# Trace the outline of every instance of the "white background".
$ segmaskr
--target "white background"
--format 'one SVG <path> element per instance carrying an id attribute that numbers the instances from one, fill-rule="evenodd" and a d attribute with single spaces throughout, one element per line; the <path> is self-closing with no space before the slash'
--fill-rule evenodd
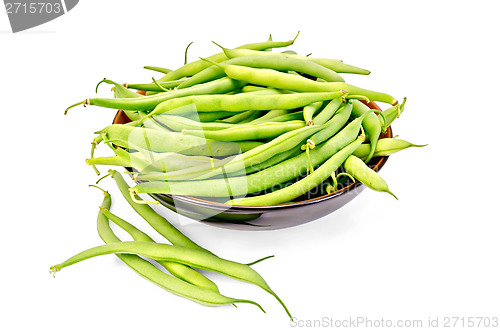
<path id="1" fill-rule="evenodd" d="M 265 307 L 267 315 L 250 305 L 234 307 L 208 308 L 172 295 L 140 278 L 113 256 L 95 258 L 63 270 L 54 278 L 48 274 L 49 267 L 84 249 L 101 244 L 95 228 L 95 217 L 103 194 L 87 186 L 97 179 L 92 169 L 85 165 L 94 131 L 110 123 L 115 112 L 94 107 L 72 109 L 67 116 L 62 115 L 66 106 L 94 95 L 94 85 L 104 77 L 121 82 L 149 82 L 152 73 L 142 69 L 143 64 L 175 68 L 182 65 L 185 45 L 194 40 L 189 52 L 190 61 L 219 51 L 211 39 L 229 47 L 265 40 L 271 32 L 274 40 L 287 40 L 302 31 L 293 49 L 302 54 L 339 58 L 372 71 L 371 76 L 347 77 L 348 82 L 409 99 L 403 116 L 393 125 L 396 134 L 414 143 L 429 144 L 426 148 L 408 150 L 391 157 L 381 173 L 400 200 L 367 190 L 341 210 L 309 224 L 279 231 L 253 232 L 226 230 L 198 224 L 163 209 L 159 210 L 192 239 L 221 256 L 243 262 L 271 254 L 277 257 L 254 266 L 287 304 L 293 315 L 303 322 L 327 317 L 336 320 L 364 317 L 374 320 L 422 319 L 425 326 L 429 317 L 500 317 L 500 295 L 498 189 L 499 61 L 498 34 L 500 26 L 496 1 L 252 1 L 243 3 L 226 1 L 81 1 L 73 10 L 58 19 L 25 32 L 12 35 L 6 14 L 0 12 L 0 109 L 2 113 L 1 193 L 1 307 L 0 330 L 106 330 L 177 330 L 188 327 L 226 330 L 295 329 L 277 302 L 263 290 L 219 276 L 213 277 L 224 294 L 256 300 Z M 115 196 L 113 211 L 144 229 L 148 229 L 119 196 L 110 180 L 101 182 Z M 112 96 L 106 86 L 98 94 Z"/>

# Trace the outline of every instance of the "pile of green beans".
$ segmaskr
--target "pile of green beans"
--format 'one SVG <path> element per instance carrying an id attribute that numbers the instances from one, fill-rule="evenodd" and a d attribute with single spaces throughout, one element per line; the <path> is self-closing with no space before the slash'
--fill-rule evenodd
<path id="1" fill-rule="evenodd" d="M 144 67 L 164 75 L 144 83 L 118 83 L 107 78 L 99 82 L 96 89 L 103 83 L 112 85 L 114 98 L 88 98 L 69 107 L 93 105 L 122 111 L 127 119 L 124 124 L 115 123 L 94 131 L 96 136 L 91 145 L 91 156 L 85 161 L 99 174 L 98 165 L 125 167 L 136 184 L 130 188 L 116 170 L 109 171 L 125 199 L 154 229 L 165 237 L 171 244 L 156 243 L 146 234 L 110 211 L 111 198 L 107 191 L 98 216 L 98 231 L 105 244 L 82 252 L 51 268 L 52 273 L 94 256 L 115 254 L 131 268 L 148 280 L 173 293 L 205 305 L 222 305 L 243 302 L 259 306 L 255 301 L 231 298 L 220 294 L 216 284 L 195 269 L 211 270 L 256 285 L 273 295 L 282 305 L 289 316 L 288 309 L 259 274 L 248 265 L 226 260 L 197 245 L 155 212 L 148 204 L 159 202 L 142 200 L 139 194 L 164 194 L 191 196 L 236 206 L 268 206 L 292 203 L 309 197 L 313 190 L 326 194 L 331 194 L 357 181 L 374 190 L 394 195 L 383 178 L 371 168 L 378 157 L 387 156 L 410 147 L 421 147 L 401 139 L 381 137 L 404 110 L 406 98 L 401 102 L 389 94 L 351 85 L 342 74 L 369 75 L 370 71 L 336 59 L 303 56 L 284 48 L 294 44 L 296 38 L 283 42 L 268 41 L 227 48 L 215 43 L 218 53 L 187 63 L 187 48 L 184 65 L 175 70 L 152 66 Z M 132 235 L 133 242 L 122 242 L 110 229 L 109 220 Z M 98 145 L 107 145 L 114 155 L 95 157 L 95 151 Z M 371 100 L 388 106 L 382 111 L 369 108 Z M 168 273 L 163 272 L 142 257 L 157 261 Z"/>
<path id="2" fill-rule="evenodd" d="M 387 192 L 378 188 L 387 186 L 382 177 L 370 169 L 370 159 L 381 155 L 376 153 L 380 136 L 403 111 L 406 99 L 401 103 L 388 94 L 368 90 L 348 84 L 339 73 L 368 75 L 370 71 L 333 59 L 320 59 L 275 50 L 293 43 L 267 41 L 256 46 L 229 49 L 221 46 L 223 52 L 188 64 L 174 71 L 163 70 L 165 76 L 144 84 L 119 84 L 107 78 L 99 82 L 113 85 L 115 99 L 91 98 L 84 101 L 84 105 L 95 105 L 123 110 L 132 122 L 124 124 L 114 124 L 95 132 L 100 135 L 94 139 L 93 149 L 103 141 L 115 152 L 114 156 L 92 157 L 87 160 L 88 165 L 110 165 L 131 168 L 136 185 L 130 192 L 133 198 L 142 193 L 193 196 L 234 205 L 260 206 L 287 203 L 299 200 L 313 188 L 335 185 L 338 190 L 337 174 L 346 172 L 350 175 L 344 181 L 354 178 L 372 189 Z M 352 161 L 350 154 L 360 154 L 356 148 L 326 169 L 322 168 L 321 177 L 315 171 L 351 143 L 361 137 L 367 142 L 358 146 L 358 150 L 368 150 L 361 163 Z M 390 139 L 384 141 L 384 148 L 392 151 L 401 150 L 400 140 Z M 373 100 L 391 105 L 383 111 L 373 111 L 366 104 Z M 290 185 L 300 180 L 302 185 Z M 407 142 L 406 147 L 415 146 Z"/>

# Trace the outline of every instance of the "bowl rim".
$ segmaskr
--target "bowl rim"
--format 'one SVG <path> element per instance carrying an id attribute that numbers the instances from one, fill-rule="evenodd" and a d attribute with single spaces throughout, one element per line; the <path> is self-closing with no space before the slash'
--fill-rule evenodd
<path id="1" fill-rule="evenodd" d="M 310 199 L 289 203 L 279 204 L 275 205 L 255 206 L 231 205 L 223 203 L 206 200 L 197 197 L 168 194 L 158 194 L 154 193 L 148 194 L 155 199 L 164 196 L 171 199 L 201 207 L 213 209 L 218 211 L 231 212 L 241 212 L 245 211 L 253 213 L 264 212 L 271 210 L 280 210 L 318 203 L 335 198 L 348 193 L 363 184 L 357 180 L 352 183 L 334 192 Z M 118 110 L 113 119 L 113 124 L 124 124 L 119 122 L 119 119 L 124 119 L 125 123 L 131 121 L 122 110 Z M 381 156 L 377 162 L 372 168 L 373 170 L 378 172 L 385 164 L 389 158 L 389 156 Z M 380 107 L 372 101 L 366 103 L 364 100 L 360 100 L 372 109 L 375 109 L 381 111 Z M 393 137 L 392 127 L 390 125 L 385 133 L 389 138 Z"/>

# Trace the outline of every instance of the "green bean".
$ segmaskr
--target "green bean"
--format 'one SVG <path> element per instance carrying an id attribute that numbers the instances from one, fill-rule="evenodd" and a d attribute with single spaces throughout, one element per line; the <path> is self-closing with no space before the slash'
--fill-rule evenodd
<path id="1" fill-rule="evenodd" d="M 340 165 L 345 161 L 364 140 L 364 136 L 362 134 L 359 138 L 332 156 L 315 171 L 304 178 L 289 186 L 267 194 L 251 197 L 230 200 L 226 204 L 245 206 L 261 206 L 274 205 L 290 201 L 309 191 L 319 185 L 329 177 L 331 173 L 337 170 Z"/>
<path id="2" fill-rule="evenodd" d="M 162 177 L 159 173 L 157 178 L 150 178 L 157 181 L 141 183 L 132 188 L 131 193 L 135 194 L 142 193 L 151 193 L 185 195 L 220 197 L 225 197 L 229 196 L 229 190 L 235 196 L 241 196 L 247 194 L 261 191 L 291 180 L 305 173 L 307 169 L 307 161 L 305 153 L 303 153 L 294 157 L 250 175 L 239 177 L 233 177 L 218 179 L 210 179 L 178 182 L 171 180 L 171 177 Z M 310 160 L 314 167 L 321 164 L 331 156 L 352 142 L 356 139 L 361 128 L 362 118 L 357 118 L 345 126 L 342 130 L 325 142 L 316 146 L 310 153 Z M 255 165 L 249 162 L 250 166 Z M 314 128 L 315 126 L 306 128 Z"/>
<path id="3" fill-rule="evenodd" d="M 353 108 L 351 104 L 346 104 L 326 123 L 322 129 L 310 137 L 310 140 L 314 142 L 314 144 L 319 144 L 328 139 L 333 135 L 339 131 L 347 122 L 351 114 Z"/>
<path id="4" fill-rule="evenodd" d="M 340 60 L 335 59 L 315 58 L 304 56 L 289 54 L 288 53 L 288 57 L 298 60 L 309 61 L 320 65 L 333 71 L 337 73 L 350 73 L 366 75 L 370 74 L 370 71 L 353 66 L 345 63 Z M 246 56 L 274 56 L 275 53 L 271 54 L 253 50 L 237 49 L 225 49 L 226 55 L 230 58 L 236 58 Z"/>
<path id="5" fill-rule="evenodd" d="M 313 118 L 313 123 L 316 125 L 321 125 L 325 123 L 338 111 L 342 104 L 342 98 L 337 98 L 332 100 L 322 109 L 320 113 Z"/>
<path id="6" fill-rule="evenodd" d="M 115 166 L 128 167 L 132 167 L 132 163 L 130 159 L 125 159 L 119 156 L 108 156 L 106 157 L 93 157 L 86 159 L 86 164 L 89 165 L 106 165 Z"/>
<path id="7" fill-rule="evenodd" d="M 404 106 L 406 102 L 406 98 L 404 98 L 402 103 L 391 107 L 383 111 L 382 113 L 384 117 L 385 121 L 385 124 L 382 119 L 383 118 L 380 118 L 382 126 L 382 132 L 386 132 L 387 128 L 391 125 L 394 120 L 400 116 L 400 115 L 404 110 Z"/>
<path id="8" fill-rule="evenodd" d="M 336 91 L 332 92 L 320 92 L 272 95 L 255 95 L 244 93 L 233 95 L 200 95 L 190 96 L 168 100 L 158 105 L 148 116 L 156 115 L 168 112 L 170 114 L 181 114 L 195 110 L 199 112 L 222 111 L 244 112 L 250 110 L 290 109 L 298 108 L 319 101 L 330 100 L 344 95 L 344 91 Z"/>
<path id="9" fill-rule="evenodd" d="M 60 263 L 51 267 L 51 272 L 55 273 L 66 267 L 90 258 L 103 255 L 120 253 L 123 254 L 133 254 L 142 256 L 159 261 L 167 261 L 179 263 L 209 271 L 213 271 L 235 279 L 253 284 L 261 288 L 275 297 L 285 310 L 288 316 L 291 318 L 289 311 L 283 302 L 269 286 L 260 274 L 247 265 L 220 258 L 210 254 L 197 250 L 176 246 L 151 242 L 121 242 L 119 243 L 112 243 L 91 248 L 77 254 Z"/>
<path id="10" fill-rule="evenodd" d="M 97 84 L 96 89 L 96 94 L 100 84 L 104 82 L 110 84 L 114 85 L 113 89 L 115 98 L 139 98 L 144 96 L 130 90 L 124 86 L 113 81 L 108 79 L 103 79 Z M 142 113 L 125 110 L 124 109 L 124 113 L 133 121 L 138 120 L 144 116 Z"/>
<path id="11" fill-rule="evenodd" d="M 115 96 L 115 98 L 134 98 L 143 97 L 143 96 L 137 93 L 130 90 L 124 86 L 113 81 L 105 78 L 99 82 L 96 87 L 96 94 L 100 84 L 104 82 L 105 83 L 109 84 L 114 85 L 113 89 Z"/>
<path id="12" fill-rule="evenodd" d="M 186 282 L 182 280 L 164 273 L 151 263 L 136 255 L 124 254 L 117 254 L 117 257 L 133 270 L 144 278 L 161 287 L 169 292 L 206 306 L 214 306 L 227 305 L 241 302 L 255 305 L 264 311 L 260 305 L 255 302 L 248 300 L 230 298 L 210 289 L 199 287 Z M 97 227 L 99 235 L 106 244 L 117 243 L 121 242 L 119 238 L 114 234 L 109 224 L 109 221 L 100 210 L 97 219 Z M 109 209 L 111 204 L 111 196 L 106 192 L 101 208 L 105 209 Z"/>
<path id="13" fill-rule="evenodd" d="M 243 81 L 248 83 L 286 90 L 301 92 L 329 92 L 345 90 L 349 94 L 365 96 L 371 100 L 388 103 L 394 105 L 398 103 L 396 99 L 387 94 L 364 89 L 342 82 L 322 82 L 316 81 L 297 75 L 293 75 L 270 69 L 263 69 L 232 65 L 221 63 L 216 64 L 223 69 L 227 76 L 236 80 Z"/>
<path id="14" fill-rule="evenodd" d="M 160 79 L 160 82 L 175 80 L 183 77 L 192 76 L 209 66 L 211 66 L 204 61 L 198 60 L 182 66 L 178 69 L 168 73 Z M 284 42 L 276 42 L 270 41 L 258 43 L 248 44 L 237 47 L 241 49 L 262 50 L 272 48 L 276 48 L 289 46 L 293 44 L 298 35 L 292 40 Z M 221 52 L 208 57 L 211 61 L 218 62 L 226 60 L 227 56 L 222 52 Z"/>
<path id="15" fill-rule="evenodd" d="M 347 172 L 366 186 L 374 190 L 391 194 L 394 198 L 398 199 L 389 189 L 387 184 L 383 178 L 375 171 L 366 165 L 367 164 L 357 157 L 352 155 L 346 159 L 344 163 L 344 167 Z"/>
<path id="16" fill-rule="evenodd" d="M 410 147 L 423 147 L 428 145 L 417 145 L 401 139 L 393 138 L 382 138 L 377 141 L 375 152 L 372 157 L 388 156 L 400 151 L 406 149 Z M 359 158 L 364 160 L 370 155 L 371 144 L 363 144 L 352 154 Z"/>
<path id="17" fill-rule="evenodd" d="M 132 146 L 137 146 L 143 149 L 155 152 L 181 152 L 188 155 L 203 155 L 222 156 L 235 154 L 249 150 L 260 144 L 256 142 L 226 142 L 209 140 L 194 136 L 184 135 L 178 132 L 172 132 L 113 124 L 98 132 L 105 137 L 106 141 L 111 142 L 121 147 L 128 148 Z"/>
<path id="18" fill-rule="evenodd" d="M 193 130 L 183 130 L 182 133 L 219 141 L 234 141 L 253 140 L 274 138 L 288 132 L 304 127 L 305 123 L 302 121 L 290 121 L 288 122 L 272 122 L 250 125 L 239 125 L 235 127 L 215 131 Z"/>
<path id="19" fill-rule="evenodd" d="M 364 118 L 363 123 L 363 127 L 366 132 L 368 138 L 370 142 L 371 148 L 370 153 L 364 162 L 368 162 L 372 158 L 376 148 L 377 142 L 382 131 L 382 126 L 379 118 L 374 112 L 370 113 L 371 109 L 367 106 L 361 102 L 357 100 L 351 100 L 352 106 L 352 112 L 353 116 L 358 117 L 368 113 L 368 115 Z"/>
<path id="20" fill-rule="evenodd" d="M 322 107 L 323 103 L 324 102 L 317 102 L 313 103 L 304 107 L 303 112 L 304 121 L 305 121 L 307 125 L 314 125 L 314 123 L 312 119 L 315 113 Z"/>
<path id="21" fill-rule="evenodd" d="M 216 94 L 225 93 L 239 88 L 246 83 L 233 80 L 227 77 L 225 77 L 218 80 L 184 89 L 161 93 L 149 96 L 137 98 L 121 98 L 117 99 L 101 98 L 90 98 L 66 108 L 65 115 L 69 109 L 82 104 L 85 106 L 87 105 L 94 105 L 109 108 L 127 110 L 149 111 L 154 109 L 159 104 L 167 100 L 194 95 Z"/>
<path id="22" fill-rule="evenodd" d="M 162 92 L 166 89 L 170 89 L 178 87 L 183 82 L 187 81 L 187 78 L 183 78 L 178 80 L 166 82 L 158 82 L 158 84 L 162 87 L 160 87 L 156 84 L 152 83 L 142 84 L 133 84 L 127 83 L 123 85 L 129 89 L 133 89 L 145 91 L 149 91 Z"/>
<path id="23" fill-rule="evenodd" d="M 193 269 L 182 264 L 163 261 L 157 261 L 162 266 L 174 276 L 194 285 L 209 289 L 218 292 L 219 290 L 215 283 L 203 275 Z M 107 218 L 131 235 L 135 241 L 154 242 L 154 240 L 145 233 L 126 221 L 111 212 L 105 208 L 100 209 L 106 218 Z"/>

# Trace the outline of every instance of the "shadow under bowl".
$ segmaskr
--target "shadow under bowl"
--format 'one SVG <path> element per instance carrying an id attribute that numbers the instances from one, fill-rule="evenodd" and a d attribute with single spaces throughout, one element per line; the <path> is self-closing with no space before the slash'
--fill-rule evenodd
<path id="1" fill-rule="evenodd" d="M 327 215 L 341 208 L 357 196 L 365 187 L 362 183 L 357 181 L 329 194 L 306 194 L 290 203 L 270 206 L 233 206 L 189 196 L 179 196 L 167 194 L 148 194 L 164 206 L 182 215 L 209 225 L 223 228 L 239 230 L 273 230 L 291 227 L 307 223 Z M 388 160 L 388 156 L 375 157 L 369 162 L 369 166 L 376 171 L 380 170 Z M 120 109 L 114 119 L 113 124 L 123 124 L 131 121 Z M 389 138 L 393 137 L 391 126 L 380 138 Z M 372 109 L 381 110 L 373 101 L 366 104 Z"/>

